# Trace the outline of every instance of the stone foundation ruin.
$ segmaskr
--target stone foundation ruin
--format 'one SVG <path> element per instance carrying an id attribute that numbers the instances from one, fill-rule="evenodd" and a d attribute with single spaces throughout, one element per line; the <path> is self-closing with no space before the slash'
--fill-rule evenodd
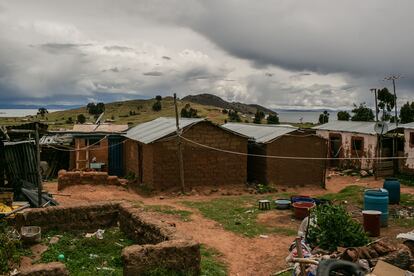
<path id="1" fill-rule="evenodd" d="M 103 203 L 85 204 L 73 206 L 59 206 L 36 209 L 28 209 L 16 215 L 14 222 L 18 229 L 22 226 L 40 226 L 43 231 L 54 229 L 63 231 L 74 230 L 83 230 L 88 231 L 120 225 L 120 229 L 136 244 L 124 248 L 122 252 L 123 270 L 123 275 L 139 275 L 157 268 L 162 268 L 183 273 L 196 275 L 200 275 L 200 245 L 176 231 L 175 227 L 169 225 L 153 218 L 148 214 L 127 203 L 112 202 L 110 203 Z M 31 271 L 22 271 L 21 275 L 55 275 L 50 269 L 59 271 L 60 275 L 67 275 L 67 270 L 58 263 L 51 263 L 31 266 Z"/>

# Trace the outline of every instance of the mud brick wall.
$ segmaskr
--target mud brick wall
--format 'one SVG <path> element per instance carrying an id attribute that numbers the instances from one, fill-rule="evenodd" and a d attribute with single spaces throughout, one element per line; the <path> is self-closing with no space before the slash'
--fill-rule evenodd
<path id="1" fill-rule="evenodd" d="M 185 180 L 186 186 L 190 187 L 206 185 L 215 185 L 219 186 L 231 184 L 244 184 L 247 179 L 247 157 L 220 152 L 213 150 L 200 147 L 189 142 L 183 141 L 183 153 Z M 156 189 L 161 190 L 172 187 L 179 187 L 180 183 L 179 168 L 176 139 L 172 138 L 171 140 L 158 142 L 149 145 L 153 150 L 153 160 L 152 167 L 153 181 L 151 182 Z M 201 122 L 186 130 L 183 134 L 184 137 L 202 144 L 221 149 L 240 152 L 247 153 L 247 138 L 240 137 L 208 122 Z"/>
<path id="2" fill-rule="evenodd" d="M 277 185 L 285 186 L 310 185 L 320 186 L 324 184 L 325 170 L 325 160 L 302 160 L 280 159 L 269 159 L 266 160 L 266 178 L 268 182 Z M 297 136 L 285 135 L 266 145 L 266 151 L 267 155 L 280 156 L 292 156 L 325 158 L 327 155 L 327 140 L 316 136 Z"/>
<path id="3" fill-rule="evenodd" d="M 18 276 L 41 276 L 45 275 L 50 276 L 66 276 L 70 275 L 64 264 L 59 262 L 52 262 L 50 263 L 45 263 L 37 264 L 27 267 L 23 268 L 17 275 Z"/>
<path id="4" fill-rule="evenodd" d="M 126 175 L 129 173 L 134 173 L 136 177 L 137 176 L 139 175 L 139 163 L 138 146 L 138 142 L 137 142 L 133 140 L 127 139 L 124 144 L 124 165 L 125 163 L 124 174 Z"/>
<path id="5" fill-rule="evenodd" d="M 95 171 L 87 172 L 82 172 L 78 171 L 72 172 L 68 172 L 64 170 L 60 170 L 58 173 L 58 190 L 61 190 L 69 186 L 76 185 L 84 184 L 95 185 L 106 185 L 104 184 L 113 185 L 119 185 L 119 179 L 115 176 L 108 176 L 108 172 L 93 172 Z"/>
<path id="6" fill-rule="evenodd" d="M 200 262 L 201 258 L 200 253 L 200 248 L 199 244 L 190 241 L 175 240 L 163 242 L 155 245 L 133 245 L 122 250 L 122 257 L 124 264 L 124 271 L 123 275 L 129 276 L 140 275 L 157 268 L 169 269 L 174 271 L 183 273 L 185 275 L 200 275 Z"/>
<path id="7" fill-rule="evenodd" d="M 21 226 L 40 226 L 43 232 L 53 229 L 66 231 L 67 230 L 95 230 L 116 225 L 118 220 L 118 210 L 119 203 L 113 202 L 115 203 L 104 203 L 84 204 L 73 206 L 56 206 L 44 208 L 32 209 L 26 209 L 21 213 L 17 213 L 14 221 L 19 230 Z"/>

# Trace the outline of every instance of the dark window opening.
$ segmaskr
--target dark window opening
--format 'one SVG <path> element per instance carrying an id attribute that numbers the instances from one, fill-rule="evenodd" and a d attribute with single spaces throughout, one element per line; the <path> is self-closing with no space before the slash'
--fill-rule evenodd
<path id="1" fill-rule="evenodd" d="M 410 132 L 410 138 L 409 143 L 411 147 L 414 147 L 414 132 Z"/>
<path id="2" fill-rule="evenodd" d="M 98 138 L 90 138 L 88 139 L 89 143 L 89 146 L 100 146 L 100 140 L 102 139 Z"/>
<path id="3" fill-rule="evenodd" d="M 363 138 L 359 137 L 352 137 L 351 141 L 352 145 L 352 150 L 357 151 L 362 151 L 363 149 L 363 140 L 364 142 Z"/>

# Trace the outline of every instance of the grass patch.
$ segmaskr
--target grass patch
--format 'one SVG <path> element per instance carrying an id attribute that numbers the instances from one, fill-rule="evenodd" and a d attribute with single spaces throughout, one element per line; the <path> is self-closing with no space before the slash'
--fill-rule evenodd
<path id="1" fill-rule="evenodd" d="M 70 232 L 64 233 L 56 244 L 49 244 L 49 239 L 59 233 L 53 231 L 49 232 L 43 242 L 49 246 L 48 250 L 42 254 L 41 262 L 48 262 L 57 261 L 59 255 L 62 254 L 65 256 L 64 262 L 71 275 L 122 275 L 123 271 L 123 266 L 121 258 L 121 252 L 124 247 L 134 244 L 126 237 L 124 233 L 117 228 L 109 228 L 104 233 L 104 237 L 101 241 L 95 237 L 88 238 L 84 237 L 84 233 L 72 233 Z"/>
<path id="2" fill-rule="evenodd" d="M 349 203 L 362 205 L 363 203 L 363 197 L 365 188 L 356 185 L 352 185 L 346 187 L 339 192 L 337 193 L 332 193 L 321 196 L 320 198 L 332 201 L 348 201 Z"/>
<path id="3" fill-rule="evenodd" d="M 400 198 L 400 205 L 405 206 L 414 206 L 414 195 L 412 194 L 401 193 Z"/>
<path id="4" fill-rule="evenodd" d="M 143 207 L 145 211 L 159 212 L 160 213 L 177 216 L 179 219 L 186 222 L 187 221 L 191 221 L 190 215 L 191 217 L 192 212 L 185 210 L 179 210 L 167 205 L 147 205 Z"/>
<path id="5" fill-rule="evenodd" d="M 414 186 L 414 179 L 413 175 L 403 174 L 400 174 L 396 175 L 396 177 L 400 182 L 402 185 L 409 186 Z"/>
<path id="6" fill-rule="evenodd" d="M 393 218 L 391 219 L 393 223 L 401 227 L 412 228 L 414 228 L 414 219 L 410 218 Z"/>
<path id="7" fill-rule="evenodd" d="M 282 227 L 269 227 L 257 223 L 257 217 L 259 213 L 267 211 L 258 210 L 257 202 L 257 198 L 253 196 L 242 196 L 235 198 L 220 198 L 209 201 L 197 202 L 185 201 L 181 203 L 189 207 L 198 209 L 205 217 L 221 223 L 226 230 L 230 231 L 250 237 L 254 237 L 261 234 L 278 233 L 288 235 L 296 235 L 296 230 Z M 270 196 L 261 197 L 271 199 Z"/>
<path id="8" fill-rule="evenodd" d="M 227 274 L 227 269 L 226 265 L 222 262 L 217 259 L 222 256 L 221 253 L 216 250 L 212 248 L 209 248 L 203 245 L 201 247 L 201 275 L 204 276 L 226 276 Z"/>

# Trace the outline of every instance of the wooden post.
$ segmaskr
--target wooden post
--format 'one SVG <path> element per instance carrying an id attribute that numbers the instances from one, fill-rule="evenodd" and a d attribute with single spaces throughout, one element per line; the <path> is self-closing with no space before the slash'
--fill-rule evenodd
<path id="1" fill-rule="evenodd" d="M 178 150 L 179 168 L 180 172 L 181 190 L 183 194 L 185 191 L 184 171 L 183 159 L 182 152 L 182 144 L 180 136 L 181 135 L 179 125 L 178 107 L 177 104 L 176 93 L 174 93 L 174 102 L 175 110 L 176 124 L 177 146 Z"/>
<path id="2" fill-rule="evenodd" d="M 302 250 L 301 239 L 300 237 L 297 237 L 295 240 L 296 247 L 297 253 L 298 258 L 303 258 Z M 306 276 L 306 269 L 304 264 L 302 263 L 300 263 L 301 274 L 302 276 Z M 309 222 L 310 224 L 310 219 Z"/>
<path id="3" fill-rule="evenodd" d="M 4 187 L 5 185 L 5 155 L 4 151 L 5 149 L 4 144 L 2 140 L 2 138 L 0 138 L 0 187 Z"/>
<path id="4" fill-rule="evenodd" d="M 42 178 L 40 168 L 40 152 L 39 133 L 39 123 L 36 123 L 35 136 L 36 149 L 37 165 L 38 183 L 38 207 L 40 208 L 42 205 Z"/>

